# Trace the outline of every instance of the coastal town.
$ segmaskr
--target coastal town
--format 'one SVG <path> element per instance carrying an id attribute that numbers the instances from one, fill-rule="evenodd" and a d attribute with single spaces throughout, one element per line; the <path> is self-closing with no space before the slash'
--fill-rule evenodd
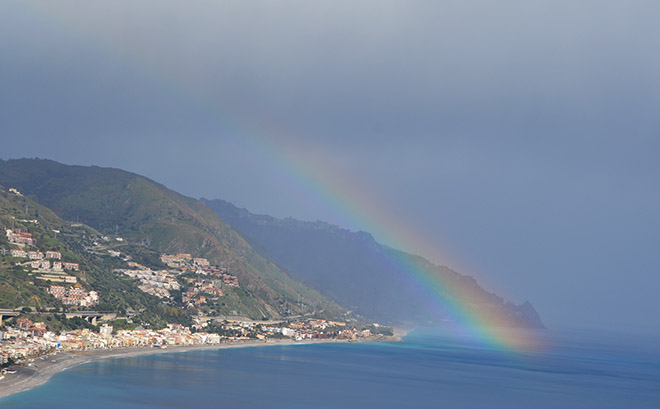
<path id="1" fill-rule="evenodd" d="M 255 321 L 233 317 L 210 317 L 200 313 L 194 317 L 192 326 L 188 327 L 173 323 L 164 328 L 154 329 L 132 322 L 131 316 L 117 317 L 116 313 L 103 314 L 75 309 L 96 306 L 101 296 L 97 291 L 85 289 L 75 274 L 81 271 L 79 263 L 63 261 L 61 252 L 40 249 L 36 240 L 29 231 L 6 229 L 7 240 L 15 247 L 7 251 L 16 265 L 25 268 L 33 279 L 48 282 L 47 292 L 64 306 L 75 307 L 65 315 L 52 310 L 37 313 L 31 309 L 20 310 L 23 314 L 14 313 L 0 323 L 0 362 L 6 375 L 8 366 L 28 363 L 41 356 L 62 351 L 82 351 L 141 347 L 167 348 L 167 346 L 208 345 L 249 340 L 290 339 L 295 341 L 336 339 L 353 341 L 378 335 L 391 335 L 385 327 L 373 323 L 369 327 L 352 325 L 346 322 L 317 319 L 270 321 Z M 239 280 L 224 267 L 212 265 L 208 259 L 186 253 L 160 254 L 160 260 L 167 268 L 158 270 L 125 258 L 125 268 L 114 269 L 114 273 L 135 281 L 140 290 L 164 300 L 172 298 L 172 292 L 180 292 L 180 304 L 186 309 L 212 303 L 222 297 L 228 289 L 240 287 Z M 89 327 L 66 331 L 53 331 L 48 323 L 75 317 L 89 320 Z M 96 318 L 118 320 L 123 328 L 114 329 L 111 320 L 96 327 Z M 112 256 L 122 256 L 119 251 Z"/>
<path id="2" fill-rule="evenodd" d="M 38 212 L 29 212 L 29 205 L 21 205 L 20 210 L 2 219 L 0 242 L 0 270 L 19 290 L 14 292 L 6 280 L 3 289 L 3 303 L 0 310 L 0 385 L 6 386 L 5 391 L 25 389 L 24 379 L 30 378 L 32 383 L 47 378 L 49 371 L 93 359 L 180 350 L 184 348 L 220 348 L 253 345 L 290 344 L 316 342 L 352 342 L 396 339 L 391 328 L 366 321 L 348 311 L 327 312 L 306 302 L 299 294 L 296 299 L 285 294 L 276 301 L 283 307 L 279 314 L 273 314 L 258 306 L 253 310 L 238 308 L 256 304 L 239 304 L 254 290 L 249 281 L 242 282 L 232 269 L 230 260 L 216 257 L 212 260 L 186 252 L 159 252 L 116 235 L 102 234 L 77 222 L 68 222 L 54 226 L 39 218 Z M 24 196 L 17 189 L 9 189 L 8 201 Z M 137 302 L 126 302 L 129 292 Z M 116 304 L 114 300 L 123 300 L 125 304 Z"/>
<path id="3" fill-rule="evenodd" d="M 189 328 L 179 324 L 170 324 L 161 329 L 150 329 L 139 326 L 131 330 L 123 329 L 117 330 L 106 323 L 92 329 L 88 328 L 60 332 L 50 331 L 43 322 L 35 322 L 27 318 L 16 317 L 6 320 L 0 328 L 0 381 L 15 373 L 18 366 L 32 366 L 36 360 L 63 352 L 79 353 L 108 350 L 128 351 L 138 348 L 151 348 L 160 349 L 179 346 L 211 346 L 223 344 L 233 344 L 250 341 L 258 341 L 264 343 L 288 340 L 293 342 L 326 341 L 352 341 L 393 339 L 391 329 L 378 324 L 358 325 L 345 322 L 316 319 L 293 321 L 278 321 L 262 322 L 246 320 L 211 320 L 203 318 L 195 318 L 193 326 Z"/>

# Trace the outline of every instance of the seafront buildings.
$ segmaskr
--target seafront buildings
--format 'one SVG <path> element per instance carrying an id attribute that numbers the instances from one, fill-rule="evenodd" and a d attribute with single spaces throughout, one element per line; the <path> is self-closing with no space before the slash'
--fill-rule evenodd
<path id="1" fill-rule="evenodd" d="M 170 345 L 190 345 L 217 344 L 221 342 L 221 337 L 217 334 L 201 332 L 192 333 L 189 328 L 176 324 L 171 324 L 166 328 L 158 330 L 141 329 L 113 331 L 113 327 L 106 324 L 102 325 L 98 332 L 87 329 L 63 332 L 59 334 L 45 330 L 37 335 L 31 326 L 39 323 L 30 323 L 26 326 L 10 327 L 1 332 L 3 339 L 0 345 L 0 363 L 19 362 L 24 359 L 34 358 L 47 353 L 57 351 L 84 351 L 98 349 L 144 347 L 160 347 Z"/>
<path id="2" fill-rule="evenodd" d="M 254 339 L 262 340 L 287 338 L 298 340 L 325 339 L 355 340 L 373 336 L 371 329 L 357 329 L 342 322 L 311 319 L 299 322 L 279 322 L 261 323 L 257 321 L 224 320 L 219 323 L 213 323 L 202 318 L 195 319 L 195 323 L 191 328 L 176 324 L 170 324 L 165 328 L 156 330 L 139 327 L 132 330 L 114 330 L 112 325 L 102 324 L 97 331 L 82 329 L 57 333 L 47 330 L 43 322 L 34 322 L 25 318 L 18 318 L 14 325 L 6 327 L 0 333 L 0 364 L 15 362 L 19 363 L 49 353 L 59 351 L 82 351 L 117 348 L 135 348 L 198 345 L 210 345 L 226 342 Z"/>

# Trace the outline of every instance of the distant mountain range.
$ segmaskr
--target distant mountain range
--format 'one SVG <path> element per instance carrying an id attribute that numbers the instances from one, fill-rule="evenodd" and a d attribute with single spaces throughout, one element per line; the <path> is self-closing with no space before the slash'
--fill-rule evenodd
<path id="1" fill-rule="evenodd" d="M 500 297 L 481 288 L 473 277 L 460 274 L 446 267 L 434 265 L 424 258 L 399 251 L 377 243 L 368 232 L 354 232 L 323 222 L 305 222 L 290 218 L 280 219 L 264 215 L 256 215 L 222 200 L 200 199 L 210 208 L 217 212 L 220 217 L 246 238 L 257 251 L 263 256 L 272 260 L 285 271 L 326 296 L 364 316 L 383 321 L 409 324 L 438 323 L 437 311 L 432 311 L 419 294 L 419 288 L 405 278 L 411 272 L 403 271 L 392 259 L 405 259 L 407 263 L 440 275 L 466 298 L 457 302 L 480 305 L 484 316 L 497 313 L 507 315 L 519 326 L 542 327 L 541 319 L 529 302 L 517 306 L 507 302 Z M 454 297 L 453 293 L 445 297 Z"/>
<path id="2" fill-rule="evenodd" d="M 416 290 L 388 260 L 393 257 L 402 258 L 434 271 L 461 288 L 465 299 L 456 301 L 477 305 L 487 316 L 489 312 L 509 315 L 515 326 L 542 327 L 540 319 L 529 302 L 517 307 L 482 289 L 472 277 L 461 275 L 445 267 L 434 266 L 425 259 L 379 245 L 368 233 L 350 231 L 321 222 L 307 222 L 256 215 L 221 200 L 198 200 L 183 196 L 145 177 L 118 169 L 64 165 L 50 160 L 21 159 L 0 162 L 0 185 L 5 187 L 0 217 L 5 225 L 25 205 L 41 218 L 46 217 L 54 227 L 39 232 L 43 236 L 55 240 L 52 230 L 68 231 L 74 222 L 88 230 L 87 236 L 116 235 L 125 239 L 122 251 L 138 260 L 158 264 L 158 254 L 183 252 L 207 258 L 214 264 L 224 266 L 239 278 L 240 288 L 225 295 L 226 301 L 217 313 L 223 315 L 241 315 L 257 319 L 278 318 L 303 314 L 331 317 L 345 316 L 348 309 L 366 319 L 411 324 L 436 322 L 440 318 L 416 295 Z M 90 265 L 88 283 L 98 289 L 102 299 L 108 293 L 114 305 L 176 317 L 175 311 L 165 311 L 158 299 L 133 288 L 129 290 L 126 282 L 114 276 L 110 269 L 111 262 L 86 253 L 77 241 L 71 241 L 60 246 L 82 263 Z M 21 283 L 18 271 L 11 279 L 21 291 L 14 291 L 0 307 L 7 307 L 11 298 L 26 305 L 46 295 Z M 6 193 L 9 188 L 17 189 L 26 197 L 16 198 Z M 12 273 L 9 268 L 0 266 L 0 272 L 9 278 Z"/>

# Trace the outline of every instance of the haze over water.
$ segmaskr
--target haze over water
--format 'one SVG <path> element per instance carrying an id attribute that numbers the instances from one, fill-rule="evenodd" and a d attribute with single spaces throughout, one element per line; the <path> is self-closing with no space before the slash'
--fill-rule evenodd
<path id="1" fill-rule="evenodd" d="M 0 400 L 0 407 L 24 408 L 47 407 L 53 409 L 79 407 L 143 409 L 193 407 L 198 408 L 232 407 L 237 408 L 538 408 L 657 408 L 660 401 L 660 344 L 657 338 L 632 337 L 606 332 L 545 331 L 547 348 L 534 352 L 503 352 L 456 337 L 444 330 L 427 328 L 414 331 L 401 343 L 345 343 L 260 347 L 161 354 L 88 363 L 59 374 L 38 388 Z"/>

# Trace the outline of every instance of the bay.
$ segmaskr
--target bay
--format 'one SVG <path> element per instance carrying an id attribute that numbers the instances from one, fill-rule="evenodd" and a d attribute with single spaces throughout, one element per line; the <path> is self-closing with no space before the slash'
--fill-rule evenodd
<path id="1" fill-rule="evenodd" d="M 593 331 L 542 331 L 547 347 L 537 351 L 505 351 L 458 337 L 448 329 L 425 328 L 416 330 L 399 343 L 335 343 L 258 347 L 169 353 L 98 361 L 75 367 L 56 375 L 45 385 L 0 400 L 0 408 L 125 408 L 129 409 L 176 408 L 523 408 L 660 408 L 660 344 L 657 337 Z"/>

